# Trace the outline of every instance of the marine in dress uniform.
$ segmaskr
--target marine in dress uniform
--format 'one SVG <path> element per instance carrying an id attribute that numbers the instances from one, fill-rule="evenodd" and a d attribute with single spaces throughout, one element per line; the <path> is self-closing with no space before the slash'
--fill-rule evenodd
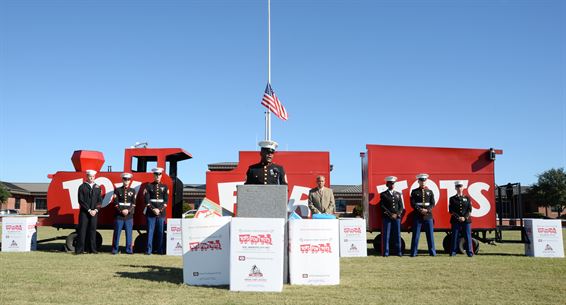
<path id="1" fill-rule="evenodd" d="M 435 205 L 435 200 L 433 192 L 426 187 L 425 183 L 429 176 L 428 174 L 420 174 L 415 177 L 418 179 L 419 187 L 411 192 L 411 206 L 415 212 L 413 228 L 413 233 L 411 245 L 411 258 L 417 255 L 419 239 L 420 239 L 421 228 L 423 225 L 426 235 L 429 255 L 436 256 L 436 253 L 434 239 L 434 224 L 432 210 Z"/>
<path id="2" fill-rule="evenodd" d="M 395 253 L 399 256 L 403 255 L 401 247 L 401 220 L 404 210 L 404 205 L 401 193 L 394 190 L 394 185 L 398 177 L 392 176 L 385 177 L 386 185 L 388 189 L 380 194 L 380 205 L 382 212 L 382 232 L 381 252 L 383 256 L 387 257 L 390 253 L 390 241 L 391 235 L 395 243 Z"/>
<path id="3" fill-rule="evenodd" d="M 86 181 L 78 187 L 78 198 L 80 209 L 79 216 L 79 220 L 77 232 L 78 233 L 77 242 L 75 249 L 75 254 L 81 254 L 85 252 L 85 243 L 87 236 L 90 244 L 88 251 L 95 254 L 98 253 L 96 247 L 96 231 L 98 214 L 101 208 L 102 204 L 101 187 L 94 182 L 96 171 L 92 170 L 86 170 Z"/>
<path id="4" fill-rule="evenodd" d="M 133 254 L 132 243 L 132 239 L 133 217 L 135 209 L 135 198 L 136 196 L 135 189 L 130 188 L 130 182 L 132 177 L 132 173 L 124 173 L 120 176 L 122 177 L 123 185 L 115 190 L 113 195 L 112 202 L 116 210 L 115 221 L 115 227 L 113 241 L 112 253 L 115 254 L 119 253 L 119 244 L 121 232 L 123 228 L 125 229 L 126 241 L 126 254 Z"/>
<path id="5" fill-rule="evenodd" d="M 261 148 L 260 154 L 261 156 L 261 161 L 248 167 L 245 184 L 254 184 L 277 185 L 287 185 L 287 178 L 283 167 L 272 162 L 273 156 L 277 147 L 277 143 L 273 141 L 261 141 L 259 144 Z"/>
<path id="6" fill-rule="evenodd" d="M 312 214 L 335 214 L 335 201 L 332 189 L 324 187 L 325 181 L 325 176 L 318 176 L 317 181 L 318 187 L 314 188 L 309 191 L 308 202 L 308 206 Z"/>
<path id="7" fill-rule="evenodd" d="M 472 240 L 471 233 L 471 215 L 472 207 L 470 198 L 463 195 L 463 182 L 459 181 L 455 181 L 455 186 L 457 194 L 449 198 L 449 211 L 451 215 L 450 222 L 452 226 L 451 239 L 451 251 L 450 256 L 455 256 L 457 252 L 459 241 L 459 234 L 461 230 L 464 233 L 466 242 L 466 252 L 469 257 L 473 256 Z"/>
<path id="8" fill-rule="evenodd" d="M 144 195 L 146 206 L 147 236 L 148 234 L 147 243 L 146 255 L 151 255 L 154 249 L 153 250 L 154 233 L 156 233 L 156 246 L 155 252 L 159 254 L 163 254 L 163 240 L 166 216 L 166 210 L 168 199 L 169 191 L 166 185 L 160 183 L 163 171 L 163 168 L 154 168 L 152 171 L 154 175 L 154 182 L 147 184 L 144 191 Z"/>

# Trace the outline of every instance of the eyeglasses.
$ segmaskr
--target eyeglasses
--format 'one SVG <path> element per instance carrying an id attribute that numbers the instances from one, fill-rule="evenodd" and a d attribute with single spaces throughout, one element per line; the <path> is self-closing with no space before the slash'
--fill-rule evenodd
<path id="1" fill-rule="evenodd" d="M 161 173 L 154 173 L 155 176 L 160 176 L 163 174 Z"/>
<path id="2" fill-rule="evenodd" d="M 121 178 L 126 181 L 132 180 L 129 178 Z"/>

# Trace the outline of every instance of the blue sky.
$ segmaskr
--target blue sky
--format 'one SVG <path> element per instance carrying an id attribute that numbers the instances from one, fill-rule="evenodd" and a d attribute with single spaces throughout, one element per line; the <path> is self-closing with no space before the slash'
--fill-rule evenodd
<path id="1" fill-rule="evenodd" d="M 356 1 L 272 0 L 272 85 L 290 114 L 287 123 L 274 118 L 272 135 L 283 150 L 330 151 L 333 184 L 361 184 L 359 153 L 369 144 L 483 148 L 495 147 L 505 151 L 496 161 L 496 183 L 514 182 L 533 183 L 541 171 L 566 165 L 566 1 L 556 0 L 509 1 L 407 0 Z M 195 156 L 180 166 L 180 178 L 186 183 L 204 183 L 207 163 L 237 161 L 239 150 L 257 150 L 257 141 L 264 137 L 264 110 L 260 103 L 267 78 L 266 1 L 173 1 L 125 0 L 101 1 L 0 1 L 0 180 L 16 182 L 48 182 L 47 174 L 73 169 L 70 158 L 75 149 L 101 150 L 114 170 L 122 170 L 124 149 L 137 141 L 148 141 L 151 147 L 182 147 Z"/>

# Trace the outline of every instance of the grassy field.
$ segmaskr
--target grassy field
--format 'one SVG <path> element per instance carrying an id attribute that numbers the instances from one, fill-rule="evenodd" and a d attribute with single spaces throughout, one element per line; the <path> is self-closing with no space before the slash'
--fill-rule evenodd
<path id="1" fill-rule="evenodd" d="M 416 258 L 375 256 L 372 249 L 368 258 L 341 258 L 341 284 L 337 286 L 297 286 L 285 285 L 282 293 L 232 293 L 227 288 L 193 287 L 182 284 L 182 261 L 180 257 L 132 255 L 110 255 L 111 231 L 102 231 L 104 239 L 103 249 L 106 253 L 76 256 L 62 251 L 64 240 L 58 240 L 38 245 L 38 251 L 27 253 L 0 253 L 0 305 L 30 304 L 566 304 L 566 259 L 546 259 L 524 257 L 524 245 L 507 243 L 494 245 L 481 244 L 481 254 L 470 259 L 464 255 L 449 257 L 441 252 L 438 257 L 427 257 L 424 251 Z M 71 231 L 40 227 L 39 239 L 65 235 Z M 518 233 L 505 233 L 504 238 L 519 238 Z M 436 233 L 437 246 L 441 244 L 443 233 Z M 421 247 L 427 247 L 424 234 L 421 238 Z M 410 242 L 410 235 L 405 235 L 405 240 Z"/>

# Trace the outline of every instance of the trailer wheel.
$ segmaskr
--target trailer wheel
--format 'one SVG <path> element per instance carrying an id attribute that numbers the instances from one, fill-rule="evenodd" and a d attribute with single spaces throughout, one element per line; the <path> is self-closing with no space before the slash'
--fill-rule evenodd
<path id="1" fill-rule="evenodd" d="M 381 234 L 379 234 L 374 238 L 373 243 L 373 247 L 376 254 L 381 254 Z"/>
<path id="2" fill-rule="evenodd" d="M 480 244 L 479 240 L 478 240 L 474 238 L 473 237 L 472 241 L 474 253 L 474 255 L 477 255 L 479 252 L 480 248 Z"/>
<path id="3" fill-rule="evenodd" d="M 78 234 L 76 232 L 72 232 L 74 233 L 70 233 L 66 238 L 65 243 L 65 250 L 68 252 L 74 252 L 76 247 L 77 239 Z"/>
<path id="4" fill-rule="evenodd" d="M 134 253 L 142 253 L 146 251 L 147 245 L 147 233 L 140 233 L 136 238 L 134 242 L 134 246 L 133 249 Z"/>
<path id="5" fill-rule="evenodd" d="M 459 240 L 459 252 L 462 254 L 466 254 L 466 241 L 464 237 L 461 237 Z M 480 245 L 479 241 L 477 239 L 473 238 L 472 239 L 472 246 L 474 255 L 479 253 Z"/>
<path id="6" fill-rule="evenodd" d="M 379 234 L 374 238 L 373 242 L 373 246 L 376 253 L 381 254 L 381 240 L 381 236 L 383 235 Z M 390 241 L 390 254 L 393 255 L 397 255 L 398 253 L 394 250 L 395 246 L 394 242 L 391 238 Z M 401 238 L 401 252 L 404 253 L 406 249 L 406 244 L 403 238 Z"/>
<path id="7" fill-rule="evenodd" d="M 96 247 L 97 251 L 101 251 L 103 240 L 103 238 L 101 234 L 97 231 L 96 232 Z"/>
<path id="8" fill-rule="evenodd" d="M 450 254 L 451 250 L 451 234 L 447 234 L 444 238 L 442 244 L 444 251 L 446 254 Z"/>

